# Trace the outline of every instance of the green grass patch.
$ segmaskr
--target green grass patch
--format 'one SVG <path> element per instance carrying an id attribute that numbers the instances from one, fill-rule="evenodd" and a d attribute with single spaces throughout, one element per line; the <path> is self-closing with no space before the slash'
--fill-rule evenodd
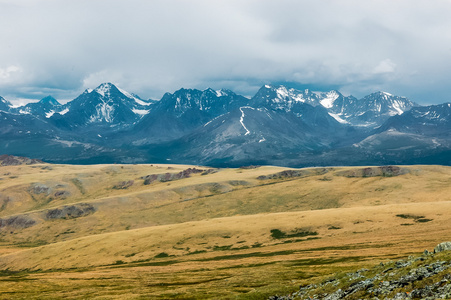
<path id="1" fill-rule="evenodd" d="M 414 215 L 410 214 L 397 214 L 396 216 L 400 218 L 407 219 L 411 219 L 415 220 L 425 218 L 425 216 Z"/>
<path id="2" fill-rule="evenodd" d="M 169 257 L 169 254 L 165 253 L 166 252 L 162 252 L 154 256 L 156 258 L 164 258 Z"/>
<path id="3" fill-rule="evenodd" d="M 207 261 L 226 260 L 231 260 L 244 258 L 257 257 L 268 257 L 285 255 L 289 255 L 298 252 L 294 250 L 285 250 L 287 251 L 266 252 L 257 252 L 238 254 L 219 256 L 208 258 L 195 260 L 198 261 Z"/>
<path id="4" fill-rule="evenodd" d="M 416 219 L 415 222 L 422 223 L 433 221 L 433 219 L 421 218 L 420 219 Z"/>
<path id="5" fill-rule="evenodd" d="M 343 229 L 341 227 L 337 226 L 330 226 L 329 225 L 328 230 L 336 230 Z"/>
<path id="6" fill-rule="evenodd" d="M 296 229 L 291 233 L 288 234 L 278 229 L 272 229 L 270 230 L 271 234 L 271 237 L 274 239 L 282 239 L 289 238 L 300 237 L 313 236 L 318 235 L 318 233 L 313 231 L 310 231 L 302 229 Z"/>

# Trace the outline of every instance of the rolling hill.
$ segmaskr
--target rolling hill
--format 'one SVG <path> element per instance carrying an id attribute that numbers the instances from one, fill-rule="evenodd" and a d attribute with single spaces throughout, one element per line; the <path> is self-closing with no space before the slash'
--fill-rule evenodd
<path id="1" fill-rule="evenodd" d="M 56 165 L 17 159 L 17 164 L 0 167 L 0 296 L 10 298 L 134 298 L 178 299 L 262 299 L 271 295 L 295 292 L 299 285 L 320 281 L 334 273 L 345 272 L 420 253 L 449 238 L 449 217 L 445 212 L 451 210 L 451 168 L 442 166 L 331 167 L 323 168 L 290 169 L 272 166 L 233 168 L 214 168 L 184 165 Z"/>

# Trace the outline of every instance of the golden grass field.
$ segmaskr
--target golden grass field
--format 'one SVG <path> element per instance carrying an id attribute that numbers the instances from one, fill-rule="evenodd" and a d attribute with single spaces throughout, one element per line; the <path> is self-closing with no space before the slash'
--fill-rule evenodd
<path id="1" fill-rule="evenodd" d="M 317 281 L 336 273 L 372 265 L 432 249 L 438 243 L 451 240 L 451 168 L 442 166 L 404 166 L 399 176 L 361 176 L 362 167 L 342 167 L 303 169 L 301 176 L 269 179 L 256 178 L 277 173 L 288 169 L 269 166 L 245 169 L 216 169 L 211 172 L 193 174 L 188 178 L 145 185 L 143 177 L 152 174 L 177 173 L 190 168 L 206 170 L 211 168 L 179 165 L 98 165 L 86 166 L 39 164 L 0 167 L 0 299 L 66 298 L 131 299 L 264 299 L 270 295 L 287 293 L 297 290 L 300 284 Z M 58 213 L 87 207 L 88 211 L 80 215 Z M 121 183 L 133 181 L 132 185 L 121 188 Z"/>

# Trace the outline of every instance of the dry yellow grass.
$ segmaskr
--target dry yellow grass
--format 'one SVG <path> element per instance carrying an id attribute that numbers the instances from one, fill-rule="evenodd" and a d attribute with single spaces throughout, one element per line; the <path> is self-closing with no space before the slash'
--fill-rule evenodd
<path id="1" fill-rule="evenodd" d="M 339 174 L 356 168 L 330 168 L 326 174 L 258 181 L 257 176 L 277 173 L 287 168 L 263 167 L 252 169 L 222 169 L 215 173 L 173 181 L 143 185 L 142 176 L 167 172 L 176 173 L 193 166 L 163 165 L 109 165 L 87 166 L 37 165 L 0 168 L 0 199 L 12 198 L 0 212 L 2 220 L 19 215 L 34 219 L 38 223 L 28 228 L 0 228 L 0 269 L 8 271 L 0 277 L 0 296 L 34 298 L 49 297 L 99 297 L 136 298 L 150 296 L 157 298 L 260 298 L 277 292 L 295 290 L 300 283 L 348 268 L 359 267 L 421 251 L 449 238 L 451 224 L 447 213 L 451 207 L 451 168 L 439 166 L 409 166 L 409 173 L 393 177 L 346 177 Z M 94 213 L 78 218 L 47 220 L 45 214 L 48 209 L 87 202 L 97 209 Z M 45 194 L 34 194 L 30 187 L 37 183 L 69 192 L 64 199 Z M 112 189 L 116 183 L 134 179 L 134 185 L 124 190 Z M 278 236 L 274 234 L 274 228 L 283 234 Z"/>

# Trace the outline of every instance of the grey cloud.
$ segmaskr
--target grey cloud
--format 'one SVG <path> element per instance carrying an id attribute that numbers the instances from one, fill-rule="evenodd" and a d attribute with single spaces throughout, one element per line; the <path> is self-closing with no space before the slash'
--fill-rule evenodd
<path id="1" fill-rule="evenodd" d="M 11 98 L 24 98 L 37 99 L 50 93 L 59 99 L 71 99 L 89 87 L 94 87 L 105 81 L 113 82 L 125 89 L 148 98 L 159 99 L 166 90 L 170 92 L 182 87 L 205 88 L 227 88 L 251 96 L 262 83 L 291 81 L 314 86 L 336 86 L 344 92 L 360 95 L 382 89 L 424 103 L 435 103 L 449 101 L 450 88 L 443 78 L 451 78 L 451 1 L 376 0 L 364 1 L 353 0 L 297 1 L 292 0 L 272 1 L 261 0 L 227 1 L 197 0 L 193 1 L 171 0 L 162 1 L 76 0 L 61 1 L 51 0 L 0 0 L 0 95 Z"/>

